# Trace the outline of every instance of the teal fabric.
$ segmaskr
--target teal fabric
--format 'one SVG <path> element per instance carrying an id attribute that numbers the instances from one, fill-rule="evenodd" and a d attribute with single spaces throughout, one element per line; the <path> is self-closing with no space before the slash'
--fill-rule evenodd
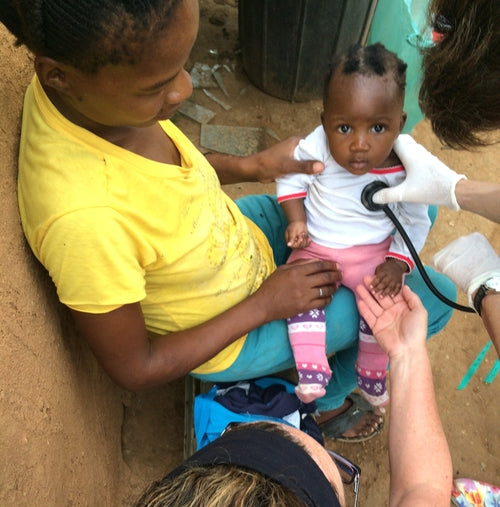
<path id="1" fill-rule="evenodd" d="M 390 50 L 394 52 L 404 61 L 408 64 L 407 75 L 407 86 L 405 100 L 405 111 L 409 114 L 403 133 L 410 133 L 415 125 L 424 118 L 418 104 L 418 95 L 421 78 L 421 65 L 422 59 L 418 48 L 431 43 L 430 29 L 426 25 L 426 18 L 429 0 L 378 0 L 375 12 L 368 35 L 367 44 L 381 42 Z"/>
<path id="2" fill-rule="evenodd" d="M 315 401 L 320 411 L 340 407 L 346 398 L 357 386 L 354 364 L 357 354 L 359 316 L 352 291 L 340 286 L 331 304 L 326 308 L 327 346 L 327 353 L 332 355 L 329 361 L 333 374 L 325 396 Z M 273 374 L 295 366 L 292 351 L 289 344 L 286 320 L 279 320 L 264 325 L 250 332 L 243 348 L 236 360 L 230 368 L 220 373 L 196 376 L 204 381 L 217 382 L 229 382 L 260 377 Z M 264 195 L 246 196 L 236 202 L 244 214 L 257 224 L 266 235 L 274 252 L 277 265 L 284 264 L 289 254 L 284 241 L 284 232 L 288 222 L 274 196 Z M 435 334 L 443 328 L 451 317 L 453 309 L 441 301 L 430 291 L 419 273 L 415 272 L 406 277 L 406 282 L 420 297 L 429 314 L 428 336 Z M 451 300 L 456 301 L 456 286 L 445 276 L 436 272 L 431 267 L 426 267 L 427 273 L 438 290 Z M 430 216 L 435 218 L 436 207 L 432 207 Z"/>

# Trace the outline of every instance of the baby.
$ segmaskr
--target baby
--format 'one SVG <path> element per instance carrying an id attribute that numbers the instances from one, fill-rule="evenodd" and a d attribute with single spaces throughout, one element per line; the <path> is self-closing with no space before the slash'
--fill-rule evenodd
<path id="1" fill-rule="evenodd" d="M 380 296 L 395 295 L 401 290 L 405 274 L 412 271 L 414 264 L 405 243 L 383 211 L 368 211 L 360 201 L 363 188 L 372 181 L 380 181 L 390 186 L 396 185 L 405 179 L 405 171 L 393 149 L 393 143 L 404 127 L 406 114 L 403 110 L 407 65 L 380 43 L 366 47 L 355 44 L 333 61 L 325 85 L 321 124 L 299 144 L 295 151 L 296 159 L 322 161 L 326 167 L 320 175 L 289 175 L 277 181 L 277 198 L 289 222 L 285 233 L 287 245 L 293 249 L 288 262 L 300 259 L 319 258 L 337 261 L 342 273 L 342 284 L 353 290 L 362 280 L 364 275 L 374 274 L 371 290 Z M 325 351 L 326 324 L 324 310 L 317 309 L 288 319 L 289 336 L 299 377 L 296 395 L 306 403 L 323 396 L 332 374 Z M 376 342 L 368 325 L 360 318 L 358 353 L 356 371 L 362 396 L 375 407 L 389 403 L 386 382 L 387 358 Z M 398 203 L 390 207 L 405 228 L 418 252 L 423 246 L 430 227 L 427 205 Z"/>

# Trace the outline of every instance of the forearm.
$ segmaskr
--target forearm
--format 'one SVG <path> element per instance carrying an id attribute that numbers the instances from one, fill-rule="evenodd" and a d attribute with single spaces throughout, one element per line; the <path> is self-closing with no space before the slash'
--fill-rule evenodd
<path id="1" fill-rule="evenodd" d="M 448 277 L 467 294 L 469 306 L 474 307 L 474 301 L 480 286 L 489 280 L 500 275 L 500 258 L 485 236 L 477 232 L 460 237 L 435 254 L 431 259 L 431 265 Z M 480 314 L 485 327 L 500 357 L 500 321 L 498 317 L 500 310 L 500 294 L 493 291 L 487 291 L 481 302 Z"/>
<path id="2" fill-rule="evenodd" d="M 431 367 L 426 348 L 427 314 L 419 298 L 405 285 L 397 296 L 376 298 L 367 290 L 374 278 L 369 276 L 364 278 L 364 284 L 357 287 L 359 311 L 372 330 L 377 341 L 390 359 L 390 382 L 391 390 L 389 434 L 390 484 L 390 507 L 413 507 L 422 506 L 449 507 L 452 473 L 451 459 L 446 439 L 438 413 L 433 384 Z"/>
<path id="3" fill-rule="evenodd" d="M 307 219 L 304 204 L 304 198 L 300 198 L 296 199 L 289 199 L 281 202 L 280 205 L 289 223 L 300 221 L 305 223 Z"/>
<path id="4" fill-rule="evenodd" d="M 437 408 L 432 379 L 432 374 L 425 344 L 419 345 L 402 353 L 400 357 L 392 358 L 390 371 L 391 383 L 391 394 L 389 440 L 389 452 L 391 472 L 391 506 L 449 506 L 452 475 L 451 458 Z"/>
<path id="5" fill-rule="evenodd" d="M 233 156 L 219 153 L 210 153 L 205 156 L 217 173 L 221 184 L 230 184 L 242 182 L 253 182 L 270 183 L 281 177 L 291 173 L 317 174 L 324 170 L 324 166 L 321 162 L 310 160 L 294 160 L 292 155 L 300 137 L 290 137 L 260 152 L 242 157 Z"/>
<path id="6" fill-rule="evenodd" d="M 461 209 L 480 215 L 495 222 L 500 223 L 500 184 L 462 179 L 457 182 L 455 189 L 455 195 L 458 203 Z"/>
<path id="7" fill-rule="evenodd" d="M 486 330 L 491 339 L 499 357 L 500 357 L 500 321 L 499 317 L 500 313 L 500 293 L 495 294 L 491 294 L 484 297 L 481 306 L 481 316 Z"/>
<path id="8" fill-rule="evenodd" d="M 241 157 L 218 153 L 208 153 L 205 156 L 215 170 L 222 185 L 244 182 L 253 182 L 257 181 L 256 175 L 251 171 L 251 167 L 246 157 Z"/>
<path id="9" fill-rule="evenodd" d="M 212 358 L 223 349 L 252 330 L 270 321 L 269 314 L 259 301 L 259 297 L 254 295 L 247 298 L 232 308 L 202 324 L 189 329 L 158 337 L 151 342 L 151 348 L 148 365 L 148 382 L 152 385 L 159 385 L 183 376 Z"/>
<path id="10" fill-rule="evenodd" d="M 119 385 L 129 390 L 137 391 L 158 386 L 183 376 L 213 357 L 224 348 L 254 328 L 271 319 L 271 303 L 264 298 L 256 296 L 251 296 L 235 306 L 202 324 L 189 329 L 154 337 L 149 339 L 139 303 L 125 305 L 111 312 L 103 314 L 91 314 L 73 311 L 73 315 L 78 328 L 107 374 Z"/>
<path id="11" fill-rule="evenodd" d="M 151 345 L 149 378 L 157 385 L 181 376 L 196 368 L 213 357 L 225 347 L 247 333 L 269 322 L 284 319 L 317 308 L 323 308 L 331 302 L 331 298 L 336 290 L 341 276 L 335 263 L 325 261 L 315 260 L 313 261 L 301 261 L 281 266 L 268 277 L 257 291 L 247 297 L 239 303 L 198 326 L 161 337 Z"/>
<path id="12" fill-rule="evenodd" d="M 204 363 L 230 344 L 250 331 L 268 322 L 282 319 L 317 308 L 322 308 L 330 303 L 341 276 L 335 263 L 317 260 L 298 262 L 281 266 L 269 276 L 255 293 L 246 297 L 239 303 L 198 325 L 191 328 L 148 339 L 143 313 L 139 303 L 128 304 L 103 314 L 93 314 L 72 310 L 73 316 L 82 336 L 86 339 L 103 368 L 114 381 L 126 389 L 137 390 L 158 386 L 184 375 Z"/>

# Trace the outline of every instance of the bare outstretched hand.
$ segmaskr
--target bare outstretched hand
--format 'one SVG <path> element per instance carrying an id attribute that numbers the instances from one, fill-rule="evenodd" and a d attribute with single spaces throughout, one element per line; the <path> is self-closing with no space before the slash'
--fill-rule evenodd
<path id="1" fill-rule="evenodd" d="M 360 313 L 371 329 L 375 338 L 383 350 L 388 354 L 389 358 L 393 358 L 409 349 L 420 345 L 425 342 L 427 330 L 427 312 L 416 294 L 414 294 L 408 286 L 404 285 L 400 293 L 392 297 L 388 296 L 381 297 L 373 295 L 368 288 L 372 282 L 373 277 L 366 276 L 364 280 L 365 285 L 359 285 L 356 290 L 359 297 L 358 306 Z"/>

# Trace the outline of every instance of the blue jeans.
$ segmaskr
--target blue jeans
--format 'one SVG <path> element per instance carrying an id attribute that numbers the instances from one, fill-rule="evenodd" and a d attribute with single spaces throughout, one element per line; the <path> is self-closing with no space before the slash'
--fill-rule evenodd
<path id="1" fill-rule="evenodd" d="M 340 407 L 345 399 L 357 386 L 354 364 L 357 354 L 359 322 L 359 316 L 352 291 L 344 287 L 340 287 L 335 294 L 332 303 L 325 308 L 327 336 L 327 353 L 330 357 L 329 362 L 333 373 L 332 378 L 326 389 L 326 395 L 315 401 L 320 412 Z M 279 320 L 264 325 L 250 332 L 239 355 L 230 368 L 218 373 L 195 376 L 203 381 L 212 382 L 227 382 L 255 378 L 276 373 L 295 366 L 294 360 L 288 337 L 286 320 Z M 276 266 L 286 263 L 291 250 L 285 245 L 284 234 L 288 222 L 274 196 L 262 195 L 246 196 L 236 201 L 242 213 L 253 221 L 265 234 L 273 250 Z M 452 314 L 452 308 L 439 300 L 428 288 L 419 272 L 416 270 L 406 277 L 406 283 L 421 299 L 428 312 L 428 337 L 440 331 L 446 325 Z M 456 300 L 456 286 L 445 276 L 436 272 L 431 267 L 426 267 L 427 273 L 438 290 L 449 299 Z M 434 223 L 437 208 L 432 207 L 429 214 Z"/>

